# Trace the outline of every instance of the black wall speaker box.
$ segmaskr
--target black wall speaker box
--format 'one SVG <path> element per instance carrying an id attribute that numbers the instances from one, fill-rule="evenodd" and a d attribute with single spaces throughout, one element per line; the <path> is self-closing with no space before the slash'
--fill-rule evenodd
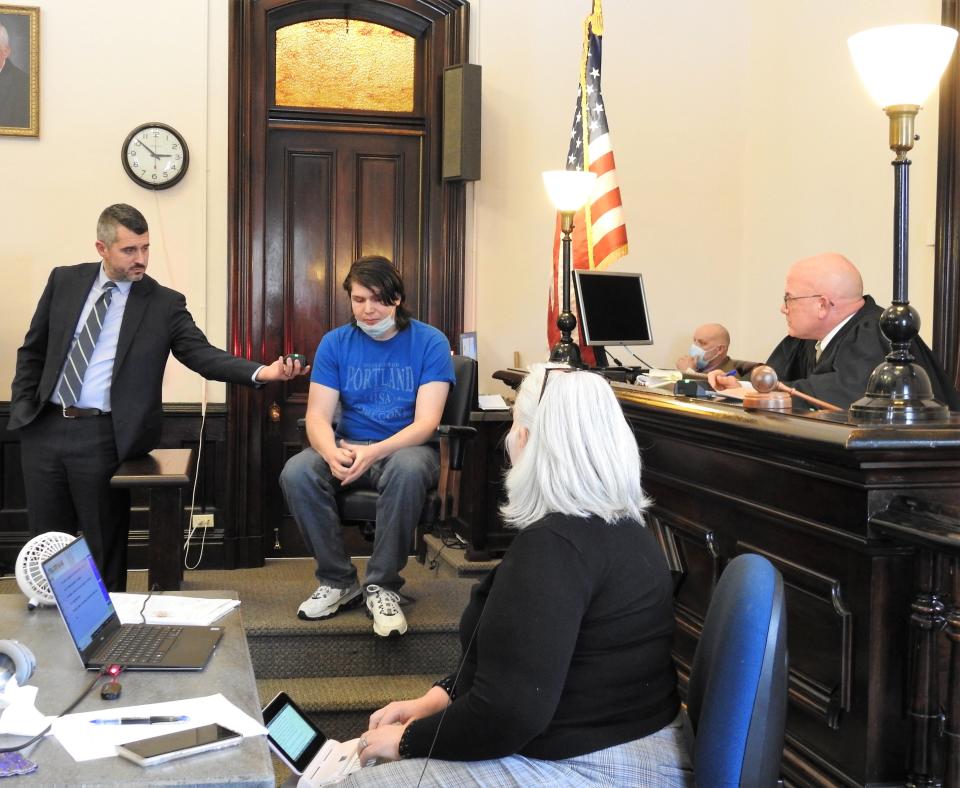
<path id="1" fill-rule="evenodd" d="M 443 74 L 443 142 L 442 175 L 444 180 L 480 180 L 481 104 L 481 66 L 472 64 L 463 64 L 446 68 Z"/>

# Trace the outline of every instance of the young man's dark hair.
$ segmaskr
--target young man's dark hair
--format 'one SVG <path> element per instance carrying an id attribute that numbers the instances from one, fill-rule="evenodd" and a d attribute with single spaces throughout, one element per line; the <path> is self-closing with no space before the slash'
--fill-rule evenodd
<path id="1" fill-rule="evenodd" d="M 387 258 L 377 255 L 368 255 L 359 258 L 353 262 L 348 273 L 343 282 L 343 288 L 349 296 L 354 282 L 373 292 L 381 303 L 388 305 L 398 303 L 395 316 L 397 330 L 404 330 L 409 324 L 412 314 L 404 304 L 405 296 L 403 282 L 396 268 Z M 355 318 L 351 318 L 352 324 L 356 324 Z"/>
<path id="2" fill-rule="evenodd" d="M 117 226 L 121 225 L 137 235 L 142 235 L 148 231 L 148 224 L 142 213 L 132 206 L 125 204 L 113 204 L 104 209 L 100 215 L 97 225 L 97 239 L 109 247 L 115 242 L 117 234 Z"/>

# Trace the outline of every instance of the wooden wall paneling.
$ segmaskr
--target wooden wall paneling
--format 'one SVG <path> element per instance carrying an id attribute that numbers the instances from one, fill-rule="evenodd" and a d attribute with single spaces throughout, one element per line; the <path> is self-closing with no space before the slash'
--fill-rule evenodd
<path id="1" fill-rule="evenodd" d="M 960 389 L 960 56 L 955 52 L 940 83 L 939 109 L 936 226 L 934 288 L 933 349 L 956 388 Z M 960 29 L 960 0 L 942 0 L 942 24 Z"/>
<path id="2" fill-rule="evenodd" d="M 201 568 L 220 568 L 227 562 L 226 547 L 233 517 L 231 501 L 227 488 L 226 435 L 226 411 L 223 405 L 210 405 L 208 410 L 204 432 L 195 502 L 195 511 L 215 514 L 215 528 L 207 531 Z M 20 445 L 19 432 L 7 432 L 6 427 L 9 411 L 6 407 L 0 415 L 0 473 L 2 477 L 0 508 L 0 574 L 12 574 L 18 552 L 30 537 L 20 465 Z M 169 404 L 164 407 L 164 417 L 160 448 L 192 448 L 196 459 L 200 443 L 201 407 L 191 404 Z M 146 568 L 149 545 L 147 535 L 147 495 L 145 491 L 135 491 L 131 501 L 131 524 L 129 544 L 129 566 L 133 569 Z M 185 514 L 190 502 L 189 493 L 184 500 Z M 198 553 L 192 550 L 190 556 L 192 563 L 196 561 Z"/>
<path id="3" fill-rule="evenodd" d="M 951 448 L 957 426 L 926 431 L 855 428 L 823 418 L 748 413 L 738 408 L 646 394 L 615 386 L 644 457 L 643 484 L 655 502 L 652 513 L 673 544 L 685 574 L 677 591 L 678 634 L 674 645 L 681 675 L 690 664 L 719 568 L 741 552 L 765 554 L 780 569 L 785 581 L 790 678 L 784 774 L 793 785 L 851 785 L 892 784 L 904 778 L 908 727 L 905 702 L 912 550 L 873 534 L 868 519 L 890 496 L 908 489 L 913 496 L 956 499 L 960 492 L 960 455 Z"/>

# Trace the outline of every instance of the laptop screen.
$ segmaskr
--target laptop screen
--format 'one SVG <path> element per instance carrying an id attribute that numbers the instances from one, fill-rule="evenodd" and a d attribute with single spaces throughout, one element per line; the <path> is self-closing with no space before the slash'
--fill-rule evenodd
<path id="1" fill-rule="evenodd" d="M 91 645 L 93 638 L 109 619 L 116 618 L 115 609 L 84 538 L 79 537 L 43 563 L 43 569 L 55 596 L 63 618 L 78 649 L 82 652 Z"/>

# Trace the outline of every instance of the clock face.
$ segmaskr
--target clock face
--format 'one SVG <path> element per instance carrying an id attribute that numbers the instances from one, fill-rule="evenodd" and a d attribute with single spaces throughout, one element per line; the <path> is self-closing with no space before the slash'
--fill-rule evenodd
<path id="1" fill-rule="evenodd" d="M 188 168 L 189 156 L 186 144 L 182 136 L 170 126 L 160 123 L 148 123 L 135 128 L 125 140 L 121 152 L 122 161 L 126 172 L 137 184 L 149 189 L 164 189 L 173 186 L 183 178 Z"/>

